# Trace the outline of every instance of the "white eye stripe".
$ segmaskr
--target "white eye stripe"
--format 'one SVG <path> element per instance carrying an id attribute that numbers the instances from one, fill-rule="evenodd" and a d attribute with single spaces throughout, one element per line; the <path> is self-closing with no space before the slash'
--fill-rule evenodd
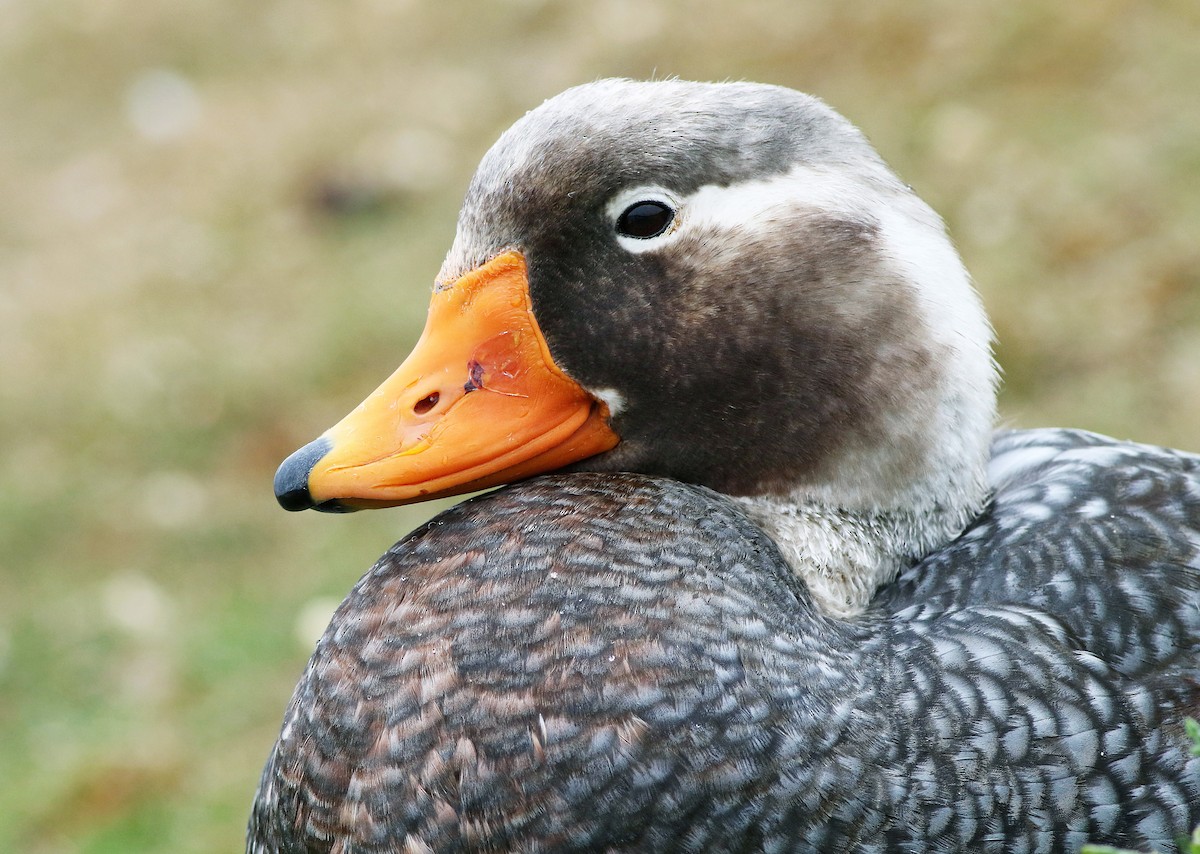
<path id="1" fill-rule="evenodd" d="M 781 212 L 809 206 L 825 211 L 859 215 L 872 208 L 872 193 L 853 177 L 830 171 L 801 166 L 786 173 L 726 186 L 705 185 L 683 198 L 663 187 L 652 185 L 637 186 L 619 193 L 607 204 L 606 213 L 614 227 L 621 214 L 640 201 L 663 202 L 675 211 L 674 219 L 664 233 L 649 239 L 616 234 L 617 242 L 630 253 L 655 252 L 669 245 L 683 233 L 711 228 L 719 231 L 738 230 L 771 222 Z"/>
<path id="2" fill-rule="evenodd" d="M 861 218 L 879 206 L 879 199 L 875 191 L 867 188 L 858 176 L 798 165 L 788 172 L 761 179 L 724 186 L 704 185 L 683 200 L 690 213 L 690 222 L 694 228 L 712 228 L 723 231 L 773 222 L 782 214 L 806 209 Z"/>

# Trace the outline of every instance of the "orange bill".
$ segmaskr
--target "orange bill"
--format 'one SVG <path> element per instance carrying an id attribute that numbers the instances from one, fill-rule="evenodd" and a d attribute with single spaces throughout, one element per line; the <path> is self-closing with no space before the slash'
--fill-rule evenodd
<path id="1" fill-rule="evenodd" d="M 433 294 L 425 330 L 409 358 L 373 394 L 318 440 L 289 457 L 276 476 L 276 495 L 286 508 L 349 509 L 404 504 L 478 490 L 550 471 L 613 448 L 620 440 L 608 424 L 608 409 L 556 366 L 532 312 L 523 255 L 510 250 Z"/>

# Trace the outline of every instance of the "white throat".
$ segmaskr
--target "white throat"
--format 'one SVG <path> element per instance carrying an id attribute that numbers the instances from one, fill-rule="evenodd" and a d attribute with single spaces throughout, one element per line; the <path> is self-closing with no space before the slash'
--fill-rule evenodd
<path id="1" fill-rule="evenodd" d="M 890 582 L 904 568 L 956 537 L 982 507 L 982 493 L 978 502 L 952 511 L 909 512 L 905 511 L 856 512 L 824 506 L 817 503 L 765 497 L 738 497 L 748 516 L 775 542 L 788 565 L 805 583 L 819 610 L 834 617 L 847 618 L 861 614 L 878 588 Z"/>

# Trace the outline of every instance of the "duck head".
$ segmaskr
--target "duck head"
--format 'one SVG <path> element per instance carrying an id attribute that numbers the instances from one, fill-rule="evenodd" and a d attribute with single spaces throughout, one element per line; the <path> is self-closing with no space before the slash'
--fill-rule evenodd
<path id="1" fill-rule="evenodd" d="M 355 411 L 282 464 L 274 485 L 284 508 L 338 510 L 399 504 L 466 492 L 561 468 L 649 473 L 697 483 L 741 499 L 781 542 L 799 525 L 792 550 L 841 552 L 846 539 L 884 540 L 885 574 L 955 535 L 985 500 L 984 467 L 994 417 L 995 377 L 988 321 L 938 216 L 888 169 L 857 129 L 818 100 L 791 90 L 766 85 L 606 80 L 568 90 L 522 117 L 486 154 L 468 189 L 456 236 L 435 285 L 427 327 L 410 358 Z"/>

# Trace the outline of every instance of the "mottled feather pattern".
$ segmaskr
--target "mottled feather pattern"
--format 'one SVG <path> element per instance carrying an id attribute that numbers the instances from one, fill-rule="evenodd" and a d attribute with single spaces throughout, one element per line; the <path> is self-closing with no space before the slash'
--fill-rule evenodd
<path id="1" fill-rule="evenodd" d="M 461 504 L 397 543 L 357 585 L 323 637 L 289 707 L 281 738 L 267 765 L 251 820 L 249 852 L 586 851 L 1070 851 L 1090 839 L 1165 851 L 1200 818 L 1200 759 L 1187 756 L 1181 717 L 1197 710 L 1196 682 L 1200 678 L 1199 459 L 1066 431 L 1003 434 L 995 443 L 993 502 L 960 539 L 907 572 L 854 621 L 820 614 L 770 542 L 728 499 L 702 488 L 639 475 L 578 474 L 537 479 Z"/>
<path id="2" fill-rule="evenodd" d="M 1200 675 L 1200 456 L 1115 440 L 1082 431 L 1039 430 L 1004 433 L 996 438 L 989 475 L 995 492 L 990 506 L 960 537 L 905 573 L 877 597 L 875 605 L 911 620 L 935 617 L 952 607 L 977 604 L 1024 606 L 1052 615 L 1080 645 L 1129 678 L 1153 678 L 1177 668 L 1181 674 Z"/>

